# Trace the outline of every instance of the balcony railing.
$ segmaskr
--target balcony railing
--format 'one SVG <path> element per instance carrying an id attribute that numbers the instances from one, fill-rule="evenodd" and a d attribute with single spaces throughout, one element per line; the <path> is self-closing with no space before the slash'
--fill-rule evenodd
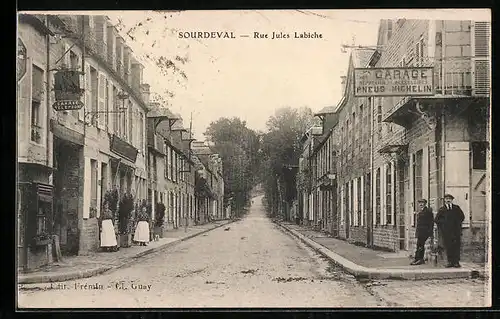
<path id="1" fill-rule="evenodd" d="M 459 56 L 455 57 L 444 57 L 444 60 L 440 57 L 430 58 L 426 57 L 411 60 L 407 65 L 409 67 L 434 67 L 434 85 L 436 94 L 440 95 L 455 96 L 470 96 L 473 90 L 472 83 L 472 60 L 470 56 Z"/>
<path id="2" fill-rule="evenodd" d="M 36 142 L 34 143 L 39 143 L 41 142 L 42 132 L 42 127 L 37 125 L 32 125 L 31 128 L 31 141 Z"/>

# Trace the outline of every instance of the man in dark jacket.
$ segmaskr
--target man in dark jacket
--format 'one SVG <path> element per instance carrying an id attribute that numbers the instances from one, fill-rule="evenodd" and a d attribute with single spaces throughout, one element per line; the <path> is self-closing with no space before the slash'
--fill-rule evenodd
<path id="1" fill-rule="evenodd" d="M 426 206 L 428 202 L 424 199 L 420 199 L 418 202 L 419 208 L 416 218 L 416 232 L 417 244 L 414 261 L 410 265 L 420 265 L 424 263 L 425 245 L 427 239 L 433 235 L 433 217 L 432 209 Z"/>
<path id="2" fill-rule="evenodd" d="M 448 261 L 447 268 L 453 267 L 457 268 L 461 267 L 459 263 L 460 257 L 461 236 L 462 228 L 462 223 L 464 219 L 464 214 L 460 207 L 452 203 L 454 197 L 447 193 L 444 197 L 445 205 L 439 209 L 435 219 L 439 232 L 442 236 Z"/>

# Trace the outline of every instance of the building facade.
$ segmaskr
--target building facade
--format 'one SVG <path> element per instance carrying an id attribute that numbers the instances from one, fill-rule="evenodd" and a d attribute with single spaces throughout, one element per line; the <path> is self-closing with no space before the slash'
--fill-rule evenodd
<path id="1" fill-rule="evenodd" d="M 86 254 L 99 248 L 99 229 L 98 218 L 101 212 L 103 197 L 107 190 L 117 188 L 122 193 L 131 193 L 136 200 L 146 199 L 146 117 L 149 95 L 148 88 L 142 83 L 142 65 L 136 61 L 129 49 L 105 16 L 20 15 L 18 39 L 26 48 L 26 72 L 19 80 L 18 119 L 20 198 L 20 237 L 25 240 L 20 260 L 25 268 L 32 268 L 50 261 L 52 240 L 46 245 L 31 244 L 33 237 L 40 239 L 44 235 L 56 235 L 63 255 Z M 84 91 L 81 100 L 83 107 L 74 110 L 56 111 L 54 85 L 60 70 L 71 70 L 81 72 L 77 82 Z M 26 205 L 35 197 L 39 198 L 37 207 Z M 34 257 L 29 247 L 36 247 L 37 256 L 49 256 L 45 258 Z M 30 186 L 34 180 L 43 183 Z"/>
<path id="2" fill-rule="evenodd" d="M 490 23 L 474 21 L 449 21 L 407 20 L 402 19 L 393 21 L 389 20 L 381 22 L 378 43 L 384 50 L 376 66 L 381 67 L 398 65 L 403 66 L 434 66 L 434 83 L 436 94 L 430 97 L 383 98 L 374 100 L 377 118 L 380 110 L 382 121 L 376 124 L 381 132 L 376 140 L 373 166 L 382 171 L 392 168 L 394 205 L 397 213 L 394 217 L 394 229 L 379 239 L 380 245 L 413 251 L 415 246 L 414 232 L 416 203 L 420 198 L 427 199 L 434 212 L 443 204 L 444 193 L 451 193 L 464 212 L 462 245 L 465 255 L 476 259 L 484 259 L 489 213 L 486 209 L 487 196 L 490 174 L 486 169 L 489 151 L 490 63 Z"/>
<path id="3" fill-rule="evenodd" d="M 476 261 L 485 261 L 490 212 L 487 208 L 491 172 L 488 168 L 489 149 L 490 69 L 490 24 L 486 22 L 468 21 L 399 20 L 381 20 L 376 49 L 356 49 L 351 53 L 347 75 L 343 80 L 343 98 L 334 110 L 322 113 L 325 132 L 312 149 L 306 147 L 300 161 L 301 174 L 305 176 L 307 166 L 311 169 L 311 192 L 307 194 L 307 178 L 301 178 L 299 185 L 302 193 L 301 206 L 302 213 L 315 223 L 325 219 L 338 223 L 338 237 L 364 246 L 394 251 L 405 250 L 410 256 L 416 248 L 415 229 L 416 204 L 419 199 L 426 199 L 435 214 L 443 202 L 444 193 L 451 193 L 464 212 L 462 247 L 465 258 L 471 258 Z M 368 68 L 373 67 L 387 68 L 402 67 L 433 67 L 435 94 L 431 96 L 373 97 L 358 97 L 354 95 L 353 73 L 355 68 Z M 329 194 L 321 191 L 321 177 L 331 172 L 331 166 L 336 168 L 338 214 L 331 213 Z M 338 116 L 331 126 L 326 125 L 327 114 Z M 328 221 L 320 227 L 333 233 Z M 304 164 L 308 157 L 312 163 L 308 166 Z M 435 233 L 438 242 L 441 234 Z"/>

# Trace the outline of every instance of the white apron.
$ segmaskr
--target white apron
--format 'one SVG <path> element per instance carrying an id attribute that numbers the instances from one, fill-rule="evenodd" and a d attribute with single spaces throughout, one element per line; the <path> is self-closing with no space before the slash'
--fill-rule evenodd
<path id="1" fill-rule="evenodd" d="M 149 242 L 150 235 L 149 224 L 147 221 L 139 221 L 135 230 L 134 239 L 134 241 L 141 242 Z"/>
<path id="2" fill-rule="evenodd" d="M 102 227 L 100 236 L 101 242 L 101 247 L 113 247 L 117 246 L 116 236 L 115 233 L 113 224 L 111 220 L 107 219 L 102 221 Z"/>

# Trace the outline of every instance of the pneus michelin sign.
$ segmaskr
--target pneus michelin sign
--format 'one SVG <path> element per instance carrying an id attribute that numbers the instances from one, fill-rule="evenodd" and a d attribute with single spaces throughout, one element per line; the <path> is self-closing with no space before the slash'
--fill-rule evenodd
<path id="1" fill-rule="evenodd" d="M 430 67 L 402 67 L 400 68 L 360 68 L 354 69 L 354 96 L 362 97 L 371 96 L 431 96 L 435 94 L 434 79 L 434 68 Z"/>

